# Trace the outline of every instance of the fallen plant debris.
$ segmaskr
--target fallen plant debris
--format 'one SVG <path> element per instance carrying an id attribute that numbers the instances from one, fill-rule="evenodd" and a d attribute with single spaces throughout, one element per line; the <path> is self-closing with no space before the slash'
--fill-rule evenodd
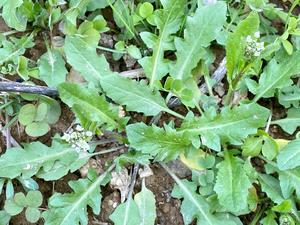
<path id="1" fill-rule="evenodd" d="M 69 0 L 1 0 L 0 32 L 0 225 L 12 224 L 79 225 L 97 224 L 116 225 L 243 225 L 291 225 L 300 224 L 299 204 L 300 192 L 300 103 L 300 1 L 238 0 Z"/>

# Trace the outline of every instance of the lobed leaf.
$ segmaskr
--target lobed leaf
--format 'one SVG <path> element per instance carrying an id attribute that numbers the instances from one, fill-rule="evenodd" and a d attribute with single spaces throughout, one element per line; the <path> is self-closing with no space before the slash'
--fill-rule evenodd
<path id="1" fill-rule="evenodd" d="M 192 145 L 188 137 L 165 125 L 165 129 L 154 126 L 156 125 L 148 126 L 143 123 L 136 123 L 127 126 L 126 131 L 127 135 L 130 145 L 138 151 L 140 151 L 145 154 L 149 154 L 155 156 L 156 160 L 160 161 L 165 159 L 170 160 L 175 159 L 182 153 L 189 150 L 196 150 Z"/>
<path id="2" fill-rule="evenodd" d="M 236 145 L 242 145 L 241 139 L 242 140 L 251 134 L 255 134 L 258 128 L 264 126 L 269 114 L 269 110 L 257 104 L 246 104 L 244 105 L 238 106 L 231 109 L 227 107 L 223 108 L 220 114 L 212 116 L 208 115 L 204 115 L 200 118 L 196 117 L 184 121 L 179 131 L 188 133 L 189 136 L 195 136 L 200 135 L 202 142 L 202 144 L 214 150 L 219 151 L 221 150 L 220 142 L 224 143 L 228 143 Z"/>
<path id="3" fill-rule="evenodd" d="M 290 108 L 287 113 L 287 117 L 283 119 L 275 120 L 277 121 L 272 121 L 271 124 L 276 124 L 280 126 L 284 131 L 290 134 L 293 134 L 296 130 L 299 125 L 300 127 L 300 110 L 296 108 Z"/>
<path id="4" fill-rule="evenodd" d="M 249 191 L 248 190 L 252 185 L 244 169 L 240 159 L 237 158 L 227 151 L 225 151 L 224 156 L 224 161 L 220 162 L 217 166 L 218 170 L 216 181 L 214 188 L 215 192 L 217 193 L 220 204 L 229 211 L 234 213 L 238 213 L 247 208 L 248 204 L 247 200 L 249 195 Z"/>
<path id="5" fill-rule="evenodd" d="M 163 111 L 171 113 L 174 112 L 168 108 L 164 100 L 161 96 L 159 92 L 154 92 L 144 83 L 131 80 L 120 76 L 116 74 L 111 74 L 113 75 L 107 76 L 102 78 L 100 82 L 103 89 L 106 95 L 113 100 L 121 105 L 125 105 L 127 111 L 132 111 L 141 112 L 148 116 L 154 116 Z"/>
<path id="6" fill-rule="evenodd" d="M 300 51 L 295 51 L 291 56 L 287 56 L 283 58 L 280 62 L 277 62 L 275 58 L 272 59 L 265 68 L 259 79 L 258 85 L 253 81 L 255 87 L 251 88 L 250 91 L 256 95 L 253 101 L 257 102 L 261 98 L 266 98 L 273 97 L 276 90 L 289 86 L 293 83 L 290 77 L 300 72 L 300 64 L 298 63 L 300 59 Z"/>
<path id="7" fill-rule="evenodd" d="M 163 9 L 157 10 L 154 13 L 154 17 L 155 25 L 158 27 L 159 33 L 158 37 L 155 38 L 155 43 L 153 43 L 153 52 L 152 56 L 142 58 L 139 62 L 145 70 L 145 73 L 149 80 L 150 87 L 152 88 L 156 86 L 158 81 L 169 72 L 169 61 L 163 57 L 166 50 L 171 50 L 170 45 L 170 36 L 178 31 L 181 24 L 182 17 L 184 13 L 184 9 L 186 4 L 186 0 L 162 0 Z M 143 33 L 140 34 L 143 36 Z"/>
<path id="8" fill-rule="evenodd" d="M 187 17 L 186 22 L 186 28 L 184 31 L 184 39 L 180 38 L 175 38 L 176 56 L 177 60 L 175 64 L 172 68 L 170 73 L 175 79 L 184 80 L 192 76 L 191 72 L 197 65 L 199 61 L 204 54 L 204 47 L 206 47 L 216 38 L 217 34 L 225 23 L 226 21 L 226 14 L 227 8 L 225 2 L 217 2 L 216 4 L 201 6 L 196 10 L 195 14 L 191 17 Z"/>
<path id="9" fill-rule="evenodd" d="M 300 139 L 295 139 L 287 144 L 279 153 L 277 157 L 277 165 L 280 170 L 286 170 L 293 169 L 299 166 L 300 166 L 300 147 L 299 149 L 300 143 Z"/>
<path id="10" fill-rule="evenodd" d="M 106 180 L 105 179 L 110 171 L 112 170 L 112 166 L 109 170 L 98 177 L 90 172 L 89 173 L 87 178 L 81 179 L 74 181 L 69 181 L 69 186 L 72 188 L 73 192 L 65 194 L 55 193 L 49 200 L 49 209 L 42 215 L 45 220 L 45 225 L 71 225 L 69 224 L 76 225 L 88 225 L 88 215 L 87 208 L 89 205 L 92 209 L 94 214 L 100 214 L 101 199 L 102 197 L 100 187 L 101 184 L 105 184 Z"/>
<path id="11" fill-rule="evenodd" d="M 65 67 L 65 63 L 61 55 L 58 51 L 54 50 L 48 50 L 48 52 L 42 55 L 38 62 L 39 66 L 39 75 L 42 80 L 48 85 L 46 86 L 57 88 L 57 86 L 61 83 L 65 82 L 65 79 L 68 71 Z"/>
<path id="12" fill-rule="evenodd" d="M 89 89 L 84 87 L 79 84 L 64 83 L 59 86 L 58 90 L 59 90 L 60 97 L 68 106 L 72 108 L 72 109 L 76 115 L 83 115 L 88 120 L 92 122 L 96 122 L 100 125 L 105 125 L 111 129 L 122 129 L 127 121 L 123 118 L 120 118 L 118 114 L 119 108 L 108 103 L 103 95 L 99 95 L 97 91 L 93 89 Z"/>

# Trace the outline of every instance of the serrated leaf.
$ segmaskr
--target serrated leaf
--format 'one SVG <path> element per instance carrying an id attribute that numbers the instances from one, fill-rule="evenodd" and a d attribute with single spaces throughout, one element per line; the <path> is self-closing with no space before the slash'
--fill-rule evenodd
<path id="1" fill-rule="evenodd" d="M 253 101 L 258 101 L 261 97 L 266 98 L 273 97 L 276 90 L 289 86 L 293 83 L 290 77 L 300 72 L 300 64 L 298 63 L 300 59 L 300 51 L 295 51 L 291 56 L 287 56 L 279 62 L 278 63 L 274 57 L 265 68 L 259 79 L 259 81 L 255 90 L 250 90 L 256 95 Z"/>
<path id="2" fill-rule="evenodd" d="M 163 9 L 154 11 L 154 21 L 158 28 L 159 32 L 156 42 L 153 46 L 153 55 L 151 56 L 142 58 L 139 62 L 144 69 L 145 73 L 149 80 L 150 87 L 153 88 L 160 79 L 167 74 L 169 69 L 168 66 L 169 62 L 164 57 L 164 53 L 166 50 L 170 50 L 170 43 L 171 35 L 177 32 L 180 26 L 182 17 L 184 13 L 185 3 L 186 5 L 186 0 L 162 0 Z"/>
<path id="3" fill-rule="evenodd" d="M 92 83 L 97 87 L 100 79 L 105 76 L 112 73 L 110 70 L 109 65 L 103 55 L 98 55 L 95 48 L 89 46 L 81 39 L 77 37 L 73 37 L 67 36 L 65 42 L 64 48 L 67 60 L 70 65 L 77 71 L 88 81 Z"/>
<path id="4" fill-rule="evenodd" d="M 290 108 L 287 113 L 287 117 L 283 119 L 275 120 L 277 121 L 272 121 L 271 125 L 272 124 L 276 124 L 280 126 L 284 131 L 290 134 L 293 134 L 296 130 L 299 125 L 300 127 L 300 110 L 296 108 Z"/>
<path id="5" fill-rule="evenodd" d="M 248 17 L 239 23 L 235 31 L 228 36 L 228 39 L 226 45 L 226 57 L 227 77 L 229 81 L 233 80 L 236 74 L 241 68 L 239 68 L 239 64 L 243 59 L 244 50 L 243 39 L 244 39 L 249 35 L 253 35 L 257 30 L 258 32 L 259 24 L 259 17 L 257 13 L 253 12 L 251 12 Z"/>
<path id="6" fill-rule="evenodd" d="M 277 179 L 270 175 L 264 174 L 259 174 L 259 181 L 263 192 L 265 192 L 270 199 L 274 202 L 278 204 L 280 204 L 284 199 L 282 196 L 282 195 L 280 187 L 279 182 Z"/>
<path id="7" fill-rule="evenodd" d="M 300 139 L 296 139 L 288 143 L 280 152 L 277 157 L 277 163 L 278 167 L 280 170 L 284 170 L 293 169 L 299 166 L 300 166 Z"/>
<path id="8" fill-rule="evenodd" d="M 195 117 L 184 121 L 179 131 L 188 133 L 190 135 L 194 136 L 201 135 L 202 144 L 217 151 L 221 150 L 220 142 L 225 143 L 227 142 L 236 145 L 242 145 L 241 139 L 242 140 L 251 134 L 255 134 L 258 128 L 264 126 L 269 114 L 269 110 L 256 104 L 247 104 L 245 105 L 237 106 L 232 109 L 225 107 L 221 112 L 221 113 L 212 117 L 205 115 L 199 118 Z"/>
<path id="9" fill-rule="evenodd" d="M 80 85 L 81 84 L 62 83 L 58 88 L 60 96 L 63 102 L 64 102 L 70 107 L 71 107 L 75 114 L 79 115 L 83 115 L 88 120 L 92 122 L 96 122 L 100 125 L 105 125 L 111 129 L 121 129 L 125 126 L 123 118 L 119 118 L 118 111 L 119 110 L 117 106 L 113 106 L 105 100 L 105 96 L 101 95 L 94 89 L 89 89 Z"/>
<path id="10" fill-rule="evenodd" d="M 134 200 L 136 203 L 138 207 L 141 220 L 140 224 L 138 225 L 154 225 L 156 217 L 156 207 L 155 203 L 156 203 L 154 194 L 148 189 L 146 188 L 145 184 L 145 180 L 143 180 L 142 186 L 142 190 L 134 196 Z"/>
<path id="11" fill-rule="evenodd" d="M 131 80 L 120 76 L 116 74 L 112 74 L 112 75 L 101 78 L 101 86 L 108 97 L 112 99 L 116 102 L 122 105 L 125 105 L 127 111 L 132 111 L 141 112 L 148 116 L 154 116 L 163 111 L 171 113 L 175 113 L 168 108 L 164 100 L 161 96 L 159 92 L 154 92 L 144 83 Z"/>
<path id="12" fill-rule="evenodd" d="M 298 86 L 294 85 L 292 86 L 291 86 L 284 88 L 281 89 L 278 96 L 279 103 L 284 106 L 286 107 L 284 108 L 288 108 L 291 106 L 295 106 L 293 107 L 299 108 L 300 100 L 300 89 Z"/>
<path id="13" fill-rule="evenodd" d="M 186 28 L 184 31 L 184 39 L 179 38 L 175 38 L 175 47 L 177 51 L 176 53 L 177 59 L 176 64 L 172 68 L 170 73 L 175 79 L 184 80 L 192 76 L 191 72 L 197 65 L 199 61 L 204 54 L 203 48 L 208 46 L 216 37 L 217 33 L 220 31 L 226 20 L 226 14 L 227 8 L 225 2 L 218 2 L 215 4 L 201 6 L 197 9 L 193 17 L 187 17 L 186 22 Z"/>
<path id="14" fill-rule="evenodd" d="M 98 177 L 93 175 L 89 173 L 88 178 L 71 181 L 68 183 L 71 188 L 74 191 L 66 194 L 56 193 L 49 199 L 49 209 L 42 215 L 45 220 L 45 225 L 71 225 L 69 224 L 76 225 L 88 225 L 88 217 L 87 208 L 88 206 L 92 208 L 93 213 L 98 215 L 100 213 L 101 199 L 102 197 L 100 187 L 101 184 L 104 184 L 106 177 L 113 167 L 111 167 L 104 173 Z"/>
<path id="15" fill-rule="evenodd" d="M 252 185 L 246 173 L 243 168 L 243 165 L 239 159 L 227 151 L 225 151 L 224 156 L 224 161 L 220 162 L 217 166 L 218 170 L 216 182 L 214 189 L 217 193 L 220 204 L 224 207 L 230 212 L 237 213 L 247 208 L 248 203 L 247 202 L 249 192 L 248 190 Z"/>
<path id="16" fill-rule="evenodd" d="M 126 127 L 126 131 L 130 146 L 141 152 L 145 154 L 149 154 L 155 156 L 156 160 L 160 161 L 165 159 L 170 160 L 175 159 L 182 153 L 189 150 L 195 150 L 190 141 L 188 137 L 184 136 L 173 129 L 169 127 L 165 127 L 165 129 L 154 126 L 156 125 L 148 126 L 143 123 L 136 123 Z"/>
<path id="17" fill-rule="evenodd" d="M 19 7 L 23 4 L 23 0 L 12 0 L 14 1 L 9 0 L 5 0 L 1 2 L 0 3 L 0 7 L 4 7 L 2 9 L 2 16 L 8 26 L 15 29 L 19 31 L 25 31 L 27 22 L 27 18 L 24 17 L 19 11 Z"/>
<path id="18" fill-rule="evenodd" d="M 196 193 L 197 186 L 192 182 L 185 180 L 181 180 L 174 175 L 167 167 L 163 165 L 164 169 L 165 168 L 179 186 L 175 187 L 172 193 L 173 197 L 179 198 L 183 198 L 181 206 L 181 213 L 183 216 L 184 224 L 187 225 L 191 223 L 196 217 L 197 221 L 197 225 L 214 225 L 218 224 L 227 225 L 233 225 L 237 224 L 231 218 L 224 216 L 219 217 L 211 213 L 209 204 L 202 196 Z"/>
<path id="19" fill-rule="evenodd" d="M 32 142 L 29 144 L 24 145 L 24 149 L 20 147 L 11 148 L 4 154 L 0 157 L 0 177 L 8 178 L 12 179 L 17 177 L 21 175 L 21 173 L 24 178 L 28 178 L 38 173 L 38 171 L 42 168 L 46 171 L 50 170 L 55 162 L 58 161 L 66 165 L 70 165 L 72 162 L 78 158 L 78 153 L 71 148 L 67 147 L 64 145 L 56 145 L 54 149 L 54 147 L 49 147 L 39 142 Z M 17 159 L 23 159 L 21 160 L 15 160 Z"/>
<path id="20" fill-rule="evenodd" d="M 65 67 L 65 63 L 61 55 L 58 50 L 51 50 L 49 49 L 46 53 L 42 55 L 38 62 L 39 70 L 39 75 L 42 80 L 47 84 L 47 86 L 56 88 L 59 84 L 64 82 L 68 71 Z"/>
<path id="21" fill-rule="evenodd" d="M 130 198 L 124 203 L 120 204 L 110 216 L 109 218 L 113 221 L 115 225 L 140 225 L 141 221 L 140 215 L 139 214 L 139 210 L 137 204 L 132 200 L 134 199 Z"/>

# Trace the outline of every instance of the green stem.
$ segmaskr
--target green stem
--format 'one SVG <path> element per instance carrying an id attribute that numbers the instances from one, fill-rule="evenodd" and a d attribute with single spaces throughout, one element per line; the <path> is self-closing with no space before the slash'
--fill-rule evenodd
<path id="1" fill-rule="evenodd" d="M 101 46 L 97 46 L 96 48 L 104 51 L 112 52 L 113 53 L 124 54 L 127 52 L 124 51 L 116 50 L 108 48 Z"/>
<path id="2" fill-rule="evenodd" d="M 117 151 L 125 147 L 123 146 L 118 146 L 120 147 L 113 148 L 106 150 L 105 150 L 98 152 L 90 154 L 89 154 L 85 157 L 90 157 L 100 155 L 109 153 Z"/>
<path id="3" fill-rule="evenodd" d="M 181 119 L 185 119 L 186 118 L 182 115 L 170 109 L 164 111 L 176 117 Z"/>
<path id="4" fill-rule="evenodd" d="M 265 206 L 261 207 L 259 211 L 255 214 L 255 216 L 249 225 L 256 225 L 259 220 L 261 217 L 264 211 L 265 207 L 263 207 Z"/>

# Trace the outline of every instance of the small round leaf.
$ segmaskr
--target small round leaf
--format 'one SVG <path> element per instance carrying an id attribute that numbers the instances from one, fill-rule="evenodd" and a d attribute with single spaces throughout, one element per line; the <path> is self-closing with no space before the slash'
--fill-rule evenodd
<path id="1" fill-rule="evenodd" d="M 28 221 L 32 223 L 36 223 L 39 219 L 41 215 L 40 211 L 36 208 L 34 208 L 28 207 L 25 212 L 25 216 Z"/>
<path id="2" fill-rule="evenodd" d="M 49 125 L 47 123 L 43 122 L 34 122 L 26 126 L 25 130 L 28 135 L 33 137 L 37 137 L 45 135 L 50 129 Z"/>
<path id="3" fill-rule="evenodd" d="M 150 16 L 151 14 L 152 16 L 153 10 L 154 9 L 152 4 L 148 2 L 146 2 L 142 4 L 139 9 L 139 13 L 141 17 L 146 18 Z"/>
<path id="4" fill-rule="evenodd" d="M 13 198 L 15 203 L 18 205 L 23 207 L 26 206 L 26 198 L 24 194 L 25 193 L 19 192 L 15 194 L 14 198 Z"/>
<path id="5" fill-rule="evenodd" d="M 27 194 L 26 198 L 27 204 L 28 206 L 33 207 L 38 207 L 42 204 L 43 198 L 43 197 L 40 191 L 29 191 Z"/>
<path id="6" fill-rule="evenodd" d="M 37 108 L 32 104 L 25 104 L 20 110 L 18 117 L 20 123 L 25 126 L 33 122 L 36 115 Z"/>
<path id="7" fill-rule="evenodd" d="M 11 199 L 7 199 L 5 202 L 4 208 L 7 213 L 12 216 L 18 215 L 18 214 L 22 212 L 23 209 L 24 208 L 18 205 Z"/>
<path id="8" fill-rule="evenodd" d="M 48 107 L 47 104 L 42 102 L 42 103 L 39 104 L 37 108 L 35 119 L 35 121 L 42 121 L 44 120 L 46 116 L 48 111 Z"/>

